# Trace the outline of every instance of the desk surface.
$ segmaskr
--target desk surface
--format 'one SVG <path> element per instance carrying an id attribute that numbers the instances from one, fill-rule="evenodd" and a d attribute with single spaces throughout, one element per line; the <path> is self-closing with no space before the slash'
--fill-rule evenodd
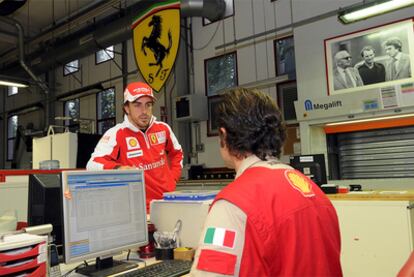
<path id="1" fill-rule="evenodd" d="M 357 200 L 378 201 L 378 200 L 385 201 L 414 201 L 414 191 L 373 191 L 351 192 L 347 193 L 327 194 L 328 197 L 332 200 Z"/>
<path id="2" fill-rule="evenodd" d="M 63 275 L 65 274 L 79 265 L 83 263 L 81 262 L 76 262 L 78 263 L 68 264 L 60 263 L 61 274 Z M 141 268 L 142 267 L 144 263 L 142 261 L 138 260 L 139 258 L 137 251 L 131 251 L 130 256 L 130 260 L 127 262 L 135 263 L 139 264 Z M 121 253 L 121 254 L 114 256 L 114 260 L 119 260 L 126 261 L 127 254 L 127 250 Z M 142 259 L 146 264 L 147 265 L 153 264 L 159 262 L 154 258 L 150 258 L 148 259 Z M 77 277 L 84 276 L 84 275 L 77 273 L 74 271 L 67 276 L 69 277 Z M 137 269 L 132 269 L 118 274 L 112 275 L 110 276 L 117 276 L 130 271 L 136 270 Z M 93 260 L 87 260 L 92 264 L 96 262 Z"/>

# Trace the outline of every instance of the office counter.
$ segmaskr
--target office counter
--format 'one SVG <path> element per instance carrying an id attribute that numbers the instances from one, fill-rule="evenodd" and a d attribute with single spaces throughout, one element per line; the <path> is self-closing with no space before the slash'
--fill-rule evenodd
<path id="1" fill-rule="evenodd" d="M 235 179 L 201 179 L 197 180 L 179 180 L 177 183 L 177 190 L 220 190 L 227 185 L 233 181 Z"/>
<path id="2" fill-rule="evenodd" d="M 413 192 L 400 193 L 399 191 L 373 191 L 369 192 L 359 192 L 343 194 L 330 194 L 328 195 L 336 209 L 340 225 L 342 250 L 341 253 L 341 259 L 344 276 L 395 276 L 409 256 L 413 248 L 414 196 Z"/>

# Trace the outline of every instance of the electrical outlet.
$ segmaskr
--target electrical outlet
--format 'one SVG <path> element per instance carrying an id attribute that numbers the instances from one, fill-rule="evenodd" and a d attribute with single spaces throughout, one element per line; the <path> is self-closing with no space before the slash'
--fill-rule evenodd
<path id="1" fill-rule="evenodd" d="M 197 144 L 196 147 L 196 151 L 199 152 L 204 152 L 205 150 L 204 144 Z"/>

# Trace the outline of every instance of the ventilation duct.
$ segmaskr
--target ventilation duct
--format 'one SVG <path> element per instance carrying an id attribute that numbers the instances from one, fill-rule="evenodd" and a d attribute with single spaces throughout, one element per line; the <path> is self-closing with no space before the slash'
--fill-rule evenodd
<path id="1" fill-rule="evenodd" d="M 0 1 L 0 16 L 5 16 L 9 15 L 13 13 L 18 9 L 23 6 L 26 2 L 26 0 L 3 0 L 5 1 Z"/>
<path id="2" fill-rule="evenodd" d="M 220 19 L 224 16 L 226 8 L 226 4 L 224 0 L 181 0 L 181 15 L 184 17 L 189 17 L 193 16 L 204 17 L 211 21 L 215 21 Z"/>
<path id="3" fill-rule="evenodd" d="M 19 58 L 19 62 L 21 66 L 30 76 L 35 82 L 44 92 L 44 93 L 48 93 L 49 90 L 47 86 L 42 80 L 37 77 L 25 62 L 24 59 L 24 43 L 23 32 L 23 28 L 19 22 L 11 18 L 0 16 L 0 21 L 2 21 L 8 24 L 13 26 L 17 29 L 18 35 L 18 40 Z"/>
<path id="4" fill-rule="evenodd" d="M 57 64 L 63 65 L 74 60 L 107 47 L 129 39 L 133 36 L 130 26 L 138 11 L 146 9 L 151 2 L 142 1 L 131 6 L 124 11 L 124 16 L 120 18 L 115 15 L 106 22 L 105 27 L 91 31 L 76 39 L 63 39 L 64 43 L 52 45 L 48 49 L 44 49 L 40 55 L 33 55 L 31 64 L 31 68 L 36 72 L 45 72 Z M 204 17 L 212 21 L 220 19 L 224 16 L 226 5 L 224 0 L 182 0 L 181 5 L 181 16 L 186 17 L 193 16 Z"/>

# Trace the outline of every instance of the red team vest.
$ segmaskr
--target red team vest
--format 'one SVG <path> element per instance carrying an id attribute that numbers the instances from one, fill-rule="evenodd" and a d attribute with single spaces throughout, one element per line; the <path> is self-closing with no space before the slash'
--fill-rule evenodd
<path id="1" fill-rule="evenodd" d="M 335 209 L 329 200 L 317 186 L 298 171 L 287 169 L 270 169 L 262 167 L 250 167 L 241 176 L 222 190 L 217 196 L 216 200 L 223 199 L 228 201 L 239 207 L 247 216 L 244 247 L 241 259 L 240 276 L 342 276 L 340 261 L 340 235 L 338 221 Z"/>

